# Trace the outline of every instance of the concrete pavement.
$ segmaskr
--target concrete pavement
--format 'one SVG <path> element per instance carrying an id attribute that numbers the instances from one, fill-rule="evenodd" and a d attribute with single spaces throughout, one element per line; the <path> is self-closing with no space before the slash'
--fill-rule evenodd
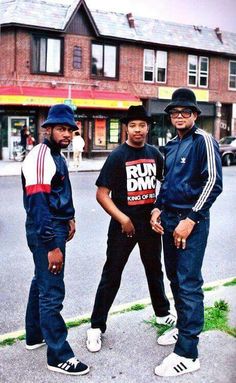
<path id="1" fill-rule="evenodd" d="M 114 314 L 109 316 L 107 331 L 103 338 L 103 349 L 98 353 L 91 353 L 87 351 L 85 344 L 86 331 L 89 325 L 84 325 L 69 330 L 68 339 L 76 355 L 91 367 L 90 374 L 80 377 L 73 377 L 48 371 L 46 365 L 46 347 L 33 351 L 26 351 L 24 341 L 17 341 L 13 346 L 0 347 L 0 382 L 5 383 L 14 383 L 18 380 L 22 383 L 62 383 L 79 381 L 95 383 L 108 383 L 112 382 L 123 383 L 152 383 L 157 382 L 170 383 L 174 382 L 183 383 L 236 383 L 236 370 L 235 366 L 236 354 L 236 338 L 220 331 L 210 331 L 200 334 L 199 350 L 201 365 L 201 369 L 194 373 L 184 375 L 174 378 L 162 378 L 154 375 L 154 367 L 162 361 L 165 356 L 172 352 L 173 346 L 159 346 L 156 341 L 157 337 L 156 330 L 149 322 L 153 315 L 153 308 L 149 305 L 141 310 Z M 235 298 L 236 286 L 221 286 L 211 291 L 205 292 L 205 306 L 212 306 L 214 302 L 223 299 L 229 303 L 230 307 L 229 320 L 230 326 L 236 326 L 236 303 Z"/>

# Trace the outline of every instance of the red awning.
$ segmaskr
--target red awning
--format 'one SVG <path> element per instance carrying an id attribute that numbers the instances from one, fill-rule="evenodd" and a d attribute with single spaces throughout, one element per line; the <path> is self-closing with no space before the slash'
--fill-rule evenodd
<path id="1" fill-rule="evenodd" d="M 0 105 L 23 105 L 46 106 L 50 106 L 54 104 L 68 102 L 68 89 L 56 88 L 30 87 L 13 86 L 11 87 L 0 87 Z M 91 108 L 114 109 L 128 109 L 130 105 L 140 105 L 141 103 L 139 98 L 129 93 L 121 92 L 115 92 L 95 90 L 79 90 L 72 87 L 70 94 L 70 100 L 77 108 Z"/>

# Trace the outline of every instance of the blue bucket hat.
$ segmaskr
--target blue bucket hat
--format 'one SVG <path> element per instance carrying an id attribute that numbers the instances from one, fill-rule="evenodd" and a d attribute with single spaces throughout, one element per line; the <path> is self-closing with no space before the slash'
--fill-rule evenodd
<path id="1" fill-rule="evenodd" d="M 168 114 L 169 110 L 175 107 L 188 107 L 195 111 L 199 114 L 201 114 L 201 111 L 197 104 L 196 97 L 194 93 L 191 89 L 185 88 L 178 88 L 173 92 L 171 101 L 166 107 L 164 110 Z"/>
<path id="2" fill-rule="evenodd" d="M 47 126 L 60 124 L 69 126 L 70 127 L 74 129 L 72 130 L 77 130 L 78 128 L 75 121 L 73 111 L 71 107 L 65 104 L 56 104 L 49 109 L 47 120 L 42 124 L 42 128 Z"/>

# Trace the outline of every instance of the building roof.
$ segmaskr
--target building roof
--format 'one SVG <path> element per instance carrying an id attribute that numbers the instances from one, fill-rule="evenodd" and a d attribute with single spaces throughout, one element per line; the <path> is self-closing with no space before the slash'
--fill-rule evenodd
<path id="1" fill-rule="evenodd" d="M 131 29 L 126 15 L 119 13 L 97 10 L 91 12 L 100 34 L 103 36 L 112 36 L 121 39 L 126 39 L 149 43 L 159 44 L 168 46 L 189 48 L 227 54 L 236 54 L 236 33 L 221 31 L 218 30 L 219 37 L 218 37 L 215 29 L 205 27 L 181 24 L 143 17 L 134 17 L 134 23 L 135 27 Z"/>
<path id="2" fill-rule="evenodd" d="M 71 5 L 58 3 L 53 3 L 49 1 L 45 0 L 0 0 L 0 24 L 13 24 L 36 27 L 41 28 L 60 30 L 64 30 L 64 29 L 72 14 L 74 9 L 78 4 L 79 0 L 74 1 Z"/>
<path id="3" fill-rule="evenodd" d="M 134 17 L 134 28 L 130 27 L 127 15 L 120 13 L 98 10 L 90 10 L 90 14 L 101 37 L 106 37 L 121 40 L 152 44 L 158 44 L 164 46 L 170 46 L 178 48 L 188 48 L 197 50 L 213 52 L 221 54 L 236 55 L 236 33 L 217 30 L 206 27 L 181 24 L 143 17 Z M 4 25 L 15 24 L 30 27 L 28 26 L 59 31 L 64 31 L 66 27 L 81 4 L 85 4 L 87 11 L 89 11 L 84 0 L 75 0 L 68 4 L 52 3 L 46 0 L 1 0 L 0 5 L 0 24 Z"/>

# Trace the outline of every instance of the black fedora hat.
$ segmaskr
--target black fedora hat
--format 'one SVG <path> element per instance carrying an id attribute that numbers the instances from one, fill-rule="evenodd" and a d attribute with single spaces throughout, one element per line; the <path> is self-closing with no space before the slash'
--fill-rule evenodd
<path id="1" fill-rule="evenodd" d="M 127 116 L 120 119 L 121 123 L 123 123 L 127 125 L 130 121 L 135 120 L 140 120 L 145 121 L 148 123 L 149 123 L 153 120 L 152 119 L 147 113 L 145 109 L 142 105 L 138 105 L 138 106 L 131 105 L 128 110 L 127 112 Z"/>
<path id="2" fill-rule="evenodd" d="M 171 102 L 166 106 L 167 107 L 163 110 L 168 113 L 170 109 L 174 108 L 175 107 L 188 107 L 195 111 L 199 114 L 201 114 L 201 111 L 197 104 L 196 97 L 194 93 L 191 89 L 185 88 L 177 88 L 173 93 Z"/>
<path id="3" fill-rule="evenodd" d="M 78 128 L 75 121 L 73 111 L 71 107 L 65 104 L 56 104 L 49 109 L 47 120 L 42 124 L 42 127 L 51 126 L 59 124 L 70 126 L 73 130 L 77 130 Z"/>

